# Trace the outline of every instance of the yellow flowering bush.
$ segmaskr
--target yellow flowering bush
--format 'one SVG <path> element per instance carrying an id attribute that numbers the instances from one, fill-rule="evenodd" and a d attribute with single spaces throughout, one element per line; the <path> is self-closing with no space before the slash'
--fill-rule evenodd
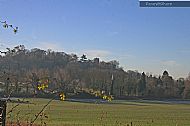
<path id="1" fill-rule="evenodd" d="M 111 95 L 106 95 L 105 92 L 98 91 L 94 91 L 93 94 L 97 97 L 99 97 L 103 99 L 104 100 L 111 101 L 115 98 Z"/>
<path id="2" fill-rule="evenodd" d="M 40 80 L 38 81 L 38 85 L 37 86 L 38 90 L 45 90 L 43 89 L 48 88 L 49 80 L 47 79 L 43 79 L 45 80 Z"/>
<path id="3" fill-rule="evenodd" d="M 103 95 L 102 99 L 103 98 L 105 100 L 106 100 L 108 96 L 107 95 Z"/>
<path id="4" fill-rule="evenodd" d="M 95 91 L 93 94 L 97 97 L 101 97 L 102 95 L 100 91 Z"/>
<path id="5" fill-rule="evenodd" d="M 38 90 L 45 90 L 43 89 L 48 88 L 48 85 L 47 84 L 38 84 L 38 88 L 37 86 Z"/>
<path id="6" fill-rule="evenodd" d="M 60 100 L 64 101 L 65 99 L 65 94 L 64 93 L 60 93 L 59 97 L 60 95 Z"/>
<path id="7" fill-rule="evenodd" d="M 111 101 L 115 98 L 111 95 L 108 95 L 106 100 Z"/>

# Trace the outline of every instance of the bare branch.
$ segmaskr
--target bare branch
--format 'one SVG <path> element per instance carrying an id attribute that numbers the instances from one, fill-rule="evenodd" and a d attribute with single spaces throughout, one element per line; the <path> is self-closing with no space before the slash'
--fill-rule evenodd
<path id="1" fill-rule="evenodd" d="M 18 31 L 18 27 L 13 27 L 13 25 L 9 24 L 5 21 L 0 21 L 0 22 L 3 26 L 5 28 L 12 28 L 14 33 L 16 34 Z"/>
<path id="2" fill-rule="evenodd" d="M 41 110 L 41 111 L 38 112 L 36 116 L 35 114 L 35 118 L 31 121 L 30 126 L 32 126 L 36 120 L 37 120 L 40 115 L 44 110 L 54 99 L 53 97 L 51 100 L 49 100 L 47 104 L 45 104 Z"/>

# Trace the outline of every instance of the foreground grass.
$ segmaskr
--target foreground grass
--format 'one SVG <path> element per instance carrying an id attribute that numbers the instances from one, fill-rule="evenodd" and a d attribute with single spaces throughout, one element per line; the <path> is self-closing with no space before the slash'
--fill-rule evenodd
<path id="1" fill-rule="evenodd" d="M 190 126 L 190 105 L 178 104 L 164 104 L 132 102 L 123 101 L 119 104 L 120 101 L 115 104 L 98 104 L 84 103 L 72 102 L 54 100 L 46 109 L 45 114 L 49 117 L 44 119 L 48 126 L 131 126 L 131 121 L 134 126 Z M 18 118 L 22 122 L 26 122 L 34 118 L 36 113 L 38 113 L 41 109 L 48 101 L 48 99 L 29 99 L 30 102 L 35 104 L 21 104 L 8 115 L 8 121 L 14 121 L 15 123 Z M 8 103 L 8 111 L 18 103 Z M 40 124 L 41 122 L 40 117 L 35 123 Z"/>

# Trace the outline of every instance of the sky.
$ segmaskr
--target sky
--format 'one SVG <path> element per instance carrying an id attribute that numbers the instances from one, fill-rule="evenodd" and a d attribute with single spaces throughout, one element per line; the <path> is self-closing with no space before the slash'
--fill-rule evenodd
<path id="1" fill-rule="evenodd" d="M 120 62 L 120 66 L 126 70 L 137 70 L 141 72 L 149 73 L 155 75 L 162 75 L 163 71 L 166 69 L 173 78 L 186 77 L 190 71 L 190 15 L 190 8 L 140 8 L 138 0 L 0 0 L 0 20 L 19 27 L 19 32 L 15 35 L 11 29 L 5 29 L 0 27 L 0 49 L 2 50 L 8 47 L 13 47 L 17 45 L 24 44 L 29 49 L 35 48 L 50 49 L 57 51 L 63 51 L 67 53 L 74 53 L 80 56 L 85 53 L 90 60 L 96 57 L 106 61 L 117 60 Z"/>

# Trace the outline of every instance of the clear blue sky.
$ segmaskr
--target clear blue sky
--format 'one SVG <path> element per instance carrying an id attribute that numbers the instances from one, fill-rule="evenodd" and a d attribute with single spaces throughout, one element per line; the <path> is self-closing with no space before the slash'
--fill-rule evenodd
<path id="1" fill-rule="evenodd" d="M 190 71 L 190 15 L 190 8 L 140 8 L 138 0 L 0 0 L 0 20 L 4 21 L 5 20 L 19 27 L 19 33 L 15 35 L 13 33 L 10 29 L 6 30 L 0 27 L 0 49 L 10 46 L 12 47 L 19 44 L 23 44 L 30 49 L 36 47 L 44 49 L 50 48 L 54 50 L 63 51 L 80 55 L 84 53 L 90 58 L 97 57 L 107 61 L 115 59 L 119 61 L 121 66 L 123 66 L 125 70 L 137 70 L 140 72 L 145 71 L 156 75 L 161 74 L 164 70 L 168 70 L 170 74 L 176 78 L 181 77 L 186 77 Z"/>

